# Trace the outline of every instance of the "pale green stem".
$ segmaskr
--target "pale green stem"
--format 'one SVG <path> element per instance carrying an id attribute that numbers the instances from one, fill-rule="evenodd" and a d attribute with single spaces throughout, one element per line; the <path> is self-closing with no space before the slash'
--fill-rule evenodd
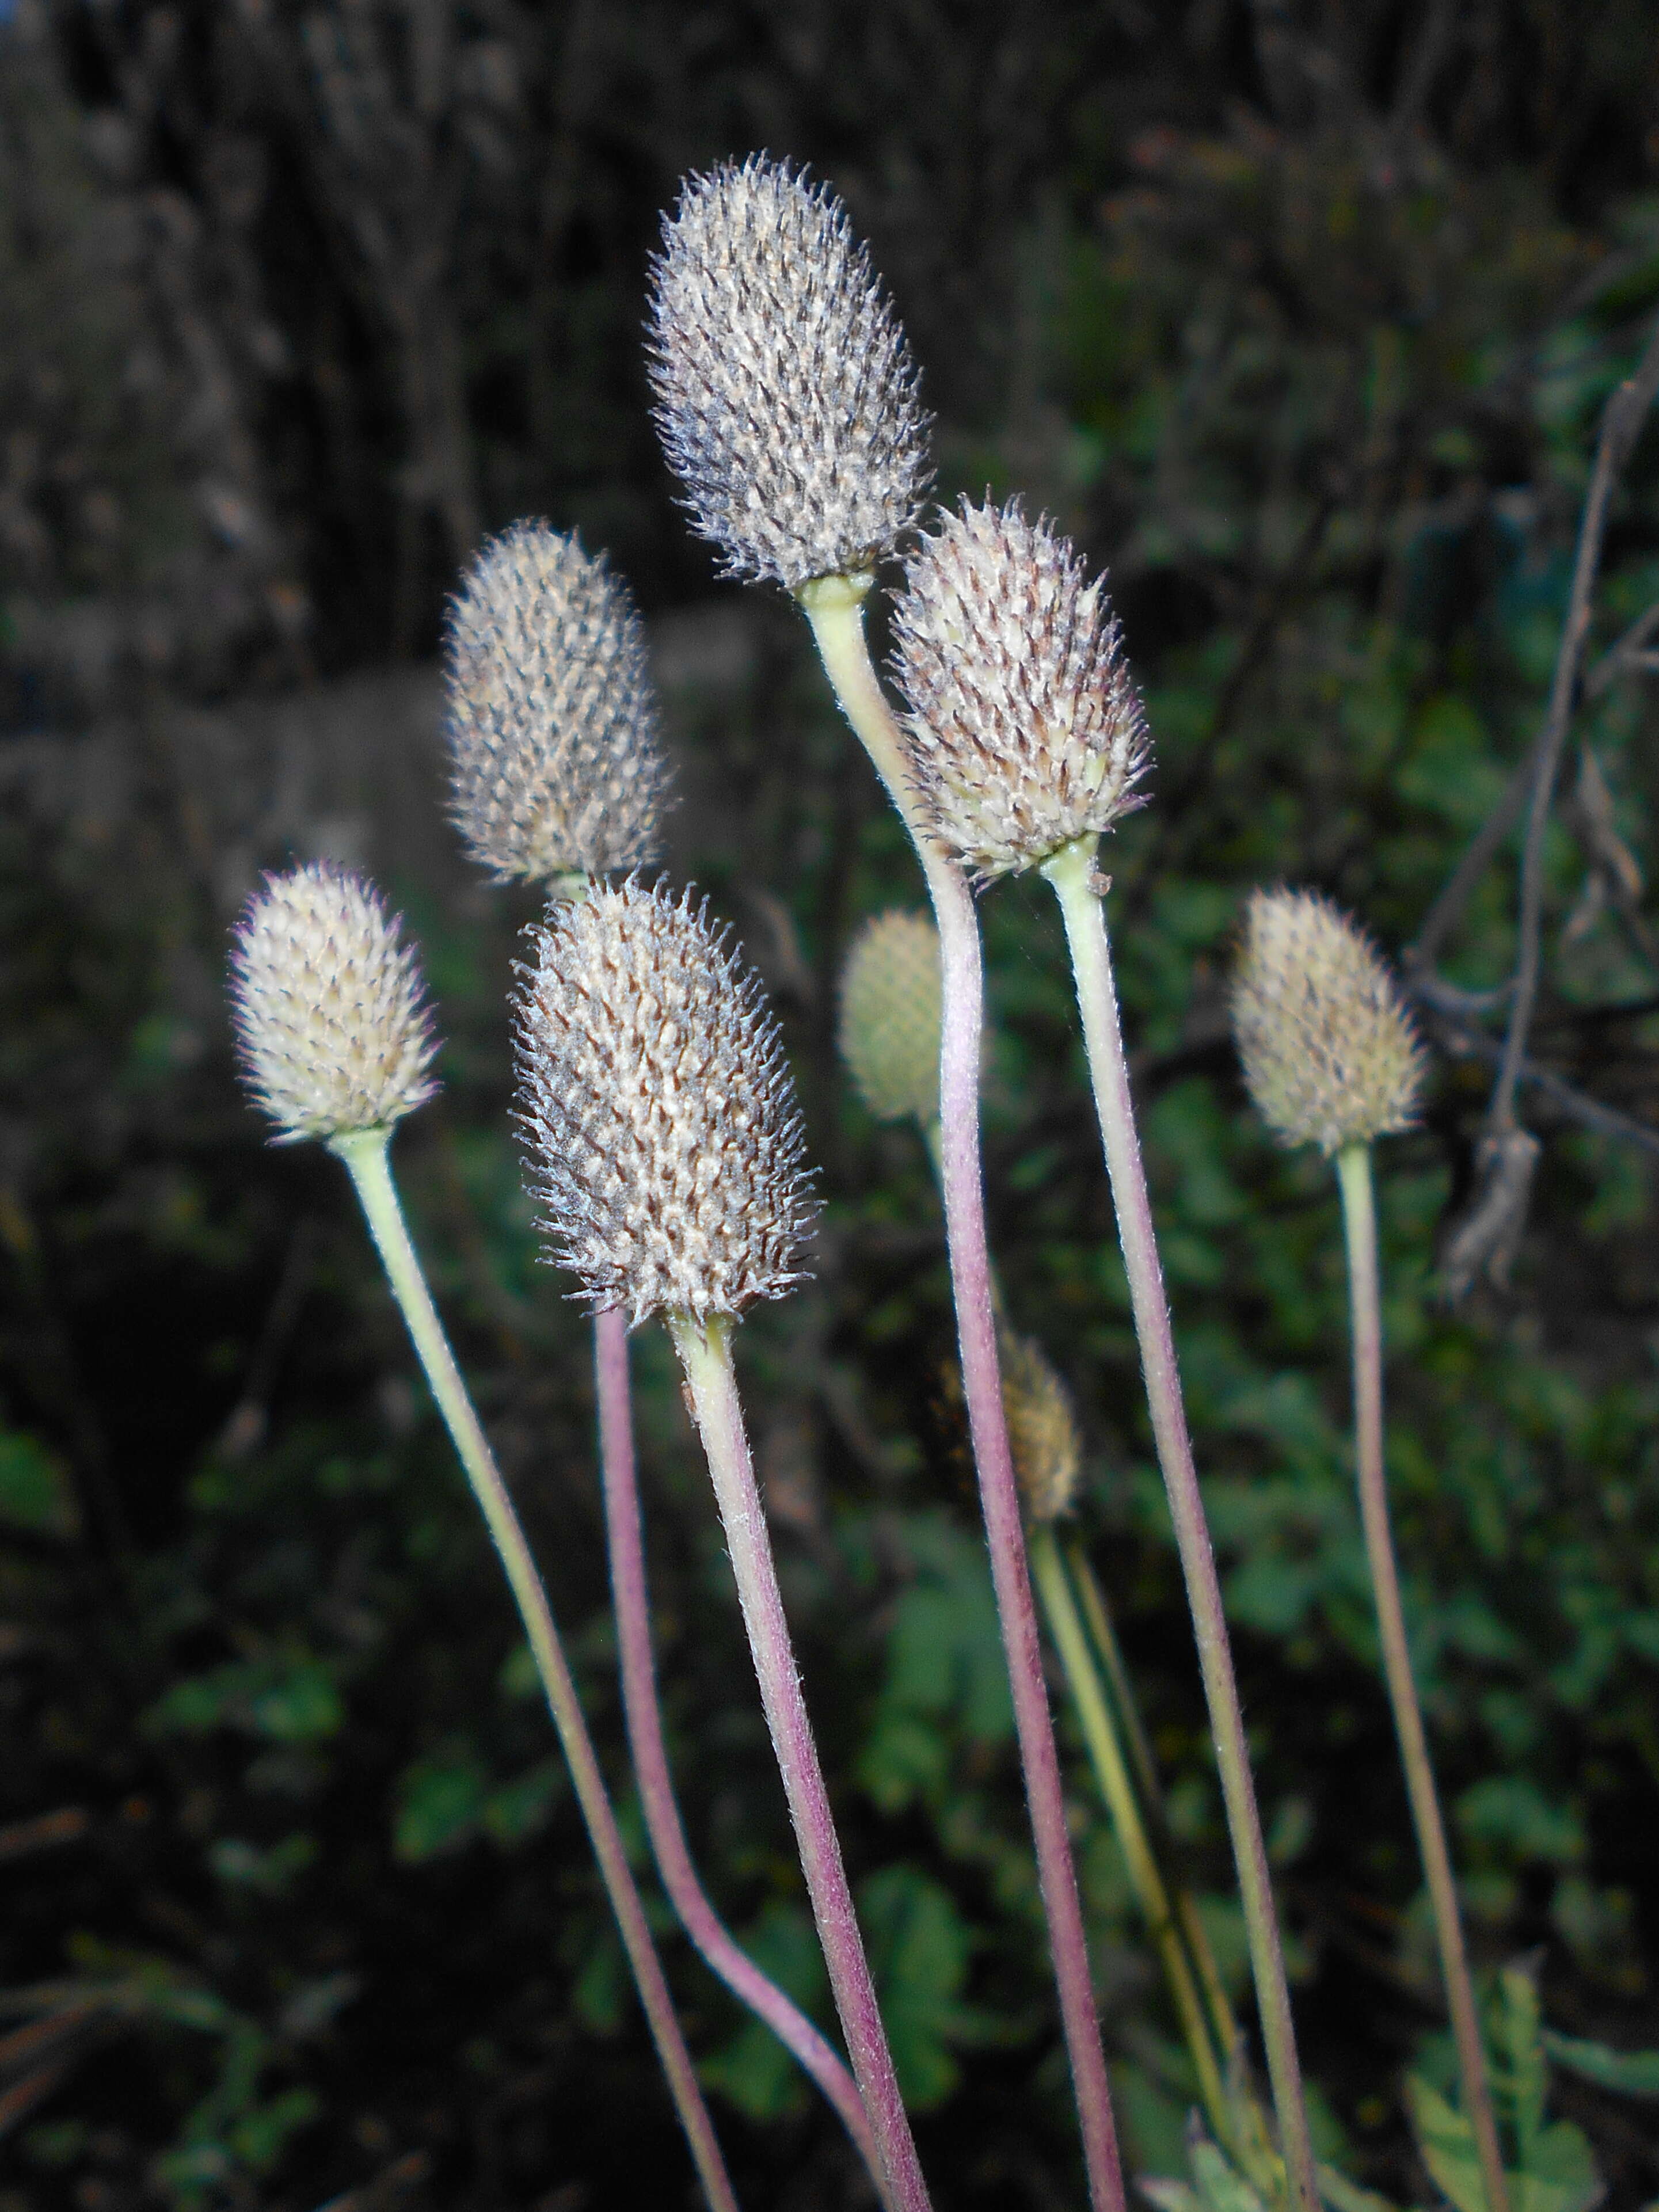
<path id="1" fill-rule="evenodd" d="M 905 2112 L 858 1923 L 800 1681 L 775 1571 L 763 1506 L 756 1481 L 731 1352 L 732 1319 L 674 1310 L 667 1316 L 709 1468 L 764 1711 L 797 1839 L 801 1865 L 851 2063 L 887 2183 L 890 2202 L 905 2212 L 929 2212 L 929 2199 Z"/>
<path id="2" fill-rule="evenodd" d="M 1427 1882 L 1462 2081 L 1465 2111 L 1475 2141 L 1489 2212 L 1510 2212 L 1508 2191 L 1454 1876 L 1411 1660 L 1388 1504 L 1383 1443 L 1380 1281 L 1370 1146 L 1353 1143 L 1336 1155 L 1349 1273 L 1358 1474 L 1363 1525 L 1387 1680 L 1414 1826 Z"/>
<path id="3" fill-rule="evenodd" d="M 906 771 L 900 735 L 870 660 L 861 617 L 868 579 L 829 577 L 799 592 L 837 699 L 910 831 L 933 902 L 940 947 L 939 1166 L 963 1391 L 1063 2031 L 1072 2071 L 1091 2203 L 1097 2212 L 1124 2212 L 1124 2188 L 1064 1799 L 999 1370 L 980 1146 L 979 1079 L 983 979 L 978 927 L 970 891 L 961 872 L 926 834 Z"/>
<path id="4" fill-rule="evenodd" d="M 1260 2018 L 1283 2149 L 1294 2197 L 1304 2212 L 1316 2212 L 1319 2197 L 1280 1937 L 1216 1566 L 1185 1418 L 1172 1332 L 1130 1090 L 1110 955 L 1095 869 L 1096 838 L 1089 836 L 1062 848 L 1041 870 L 1058 896 L 1070 949 L 1085 1047 L 1142 1359 L 1150 1414 L 1186 1583 L 1247 1929 Z"/>
<path id="5" fill-rule="evenodd" d="M 1202 2003 L 1185 1950 L 1170 1894 L 1145 1827 L 1121 1746 L 1098 1677 L 1052 1525 L 1031 1528 L 1028 1539 L 1033 1577 L 1069 1683 L 1084 1737 L 1130 1879 L 1164 1967 L 1199 2084 L 1200 2094 L 1218 2141 L 1230 2146 L 1234 2130 Z"/>
<path id="6" fill-rule="evenodd" d="M 1149 1822 L 1166 1852 L 1171 1848 L 1162 1787 L 1103 1593 L 1081 1544 L 1074 1540 L 1066 1547 L 1066 1556 L 1090 1637 L 1104 1668 Z M 1230 2058 L 1241 2033 L 1194 1900 L 1184 1886 L 1176 1884 L 1174 1904 L 1207 2005 L 1212 2027 L 1223 2056 Z"/>
<path id="7" fill-rule="evenodd" d="M 513 1591 L 670 2089 L 712 2212 L 738 2212 L 736 2199 L 673 2007 L 543 1585 L 510 1498 L 455 1362 L 404 1221 L 386 1154 L 390 1131 L 381 1129 L 337 1138 L 331 1145 L 350 1174 L 388 1280 Z"/>

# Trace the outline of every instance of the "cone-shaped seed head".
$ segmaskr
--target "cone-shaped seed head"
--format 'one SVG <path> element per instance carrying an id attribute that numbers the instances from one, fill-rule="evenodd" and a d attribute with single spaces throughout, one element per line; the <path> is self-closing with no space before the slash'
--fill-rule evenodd
<path id="1" fill-rule="evenodd" d="M 1052 1522 L 1068 1511 L 1075 1493 L 1080 1463 L 1079 1443 L 1070 1395 L 1037 1341 L 1003 1333 L 1000 1339 L 1003 1400 L 1015 1473 L 1028 1516 L 1036 1523 Z"/>
<path id="2" fill-rule="evenodd" d="M 924 541 L 908 567 L 906 589 L 895 611 L 895 674 L 911 709 L 905 729 L 911 764 L 932 830 L 941 842 L 982 879 L 1038 865 L 1076 837 L 1108 830 L 1121 814 L 1140 803 L 1133 789 L 1149 759 L 1144 718 L 1101 581 L 1088 584 L 1080 556 L 1042 523 L 1028 523 L 1016 502 L 1003 509 L 965 505 Z"/>
<path id="3" fill-rule="evenodd" d="M 604 562 L 540 521 L 520 522 L 482 550 L 450 610 L 446 644 L 453 816 L 471 857 L 501 880 L 520 876 L 543 884 L 562 875 L 639 867 L 657 856 L 659 823 L 669 778 L 659 741 L 657 702 L 647 665 L 644 629 L 626 587 Z"/>
<path id="4" fill-rule="evenodd" d="M 937 933 L 930 921 L 917 914 L 890 910 L 868 920 L 853 942 L 842 971 L 839 1043 L 844 1061 L 869 1112 L 878 1120 L 913 1115 L 926 1126 L 938 1118 L 941 1011 L 940 961 Z"/>
<path id="5" fill-rule="evenodd" d="M 757 980 L 707 921 L 705 908 L 632 884 L 595 887 L 586 900 L 556 908 L 538 933 L 517 1008 L 521 1126 L 555 1256 L 580 1276 L 596 1310 L 621 1306 L 635 1324 L 659 1310 L 683 1310 L 699 1318 L 738 1313 L 756 1298 L 779 1297 L 801 1278 L 800 1251 L 817 1210 L 803 1163 L 803 1129 L 780 1036 Z"/>
<path id="6" fill-rule="evenodd" d="M 658 431 L 697 533 L 722 549 L 728 574 L 798 586 L 820 576 L 867 573 L 915 521 L 931 479 L 927 416 L 919 404 L 917 376 L 902 330 L 837 197 L 783 165 L 759 155 L 686 181 L 653 268 L 649 336 Z"/>
<path id="7" fill-rule="evenodd" d="M 428 1073 L 436 1049 L 416 951 L 373 886 L 351 870 L 318 862 L 267 879 L 249 901 L 235 933 L 231 963 L 231 995 L 244 1077 L 257 1103 L 279 1126 L 278 1143 L 342 1136 L 389 1127 L 430 1097 L 438 1087 Z"/>
<path id="8" fill-rule="evenodd" d="M 1251 1097 L 1270 1128 L 1286 1144 L 1316 1143 L 1326 1155 L 1408 1127 L 1414 1119 L 1423 1070 L 1423 1054 L 1387 965 L 1359 926 L 1318 894 L 1279 890 L 1256 891 L 1249 901 L 1231 1000 L 1235 1035 Z"/>

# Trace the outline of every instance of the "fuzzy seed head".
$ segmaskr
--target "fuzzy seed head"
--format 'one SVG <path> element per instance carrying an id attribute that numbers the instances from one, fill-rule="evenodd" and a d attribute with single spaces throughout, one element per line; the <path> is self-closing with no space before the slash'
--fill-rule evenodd
<path id="1" fill-rule="evenodd" d="M 963 504 L 915 551 L 895 615 L 895 675 L 910 708 L 904 731 L 912 769 L 933 834 L 981 880 L 1038 865 L 1077 837 L 1103 831 L 1142 800 L 1133 789 L 1149 763 L 1144 715 L 1102 581 L 1088 583 L 1081 557 L 1042 522 L 1028 523 L 1016 501 L 1001 509 Z"/>
<path id="2" fill-rule="evenodd" d="M 564 875 L 635 868 L 655 858 L 668 775 L 659 742 L 657 702 L 647 665 L 644 629 L 626 586 L 577 540 L 534 520 L 519 523 L 482 549 L 448 613 L 446 659 L 453 814 L 471 857 L 500 880 L 520 878 L 544 884 Z"/>
<path id="3" fill-rule="evenodd" d="M 1277 889 L 1253 893 L 1246 911 L 1243 945 L 1231 994 L 1233 1027 L 1250 1095 L 1269 1127 L 1285 1145 L 1316 1144 L 1326 1156 L 1409 1126 L 1414 1119 L 1423 1073 L 1423 1053 L 1388 967 L 1362 928 L 1328 901 L 1316 893 Z"/>
<path id="4" fill-rule="evenodd" d="M 374 887 L 354 871 L 322 861 L 268 878 L 250 899 L 234 934 L 229 987 L 244 1079 L 258 1105 L 278 1125 L 277 1143 L 348 1135 L 389 1127 L 430 1097 L 438 1087 L 428 1073 L 436 1047 L 415 950 Z"/>
<path id="5" fill-rule="evenodd" d="M 520 1122 L 545 1230 L 557 1260 L 577 1273 L 595 1310 L 622 1307 L 635 1325 L 659 1310 L 681 1310 L 702 1321 L 783 1293 L 804 1277 L 797 1262 L 817 1210 L 803 1163 L 804 1133 L 780 1035 L 757 979 L 708 921 L 706 907 L 629 883 L 594 886 L 586 900 L 556 908 L 538 933 L 517 1006 Z"/>
<path id="6" fill-rule="evenodd" d="M 918 378 L 902 327 L 839 199 L 830 189 L 762 155 L 686 180 L 653 266 L 648 333 L 657 428 L 696 532 L 722 550 L 727 574 L 797 587 L 819 577 L 868 573 L 915 522 L 932 477 L 928 416 L 918 402 Z"/>
<path id="7" fill-rule="evenodd" d="M 842 1055 L 868 1111 L 879 1121 L 913 1115 L 926 1127 L 938 1118 L 941 1011 L 940 961 L 937 933 L 930 921 L 916 914 L 891 909 L 866 921 L 852 944 L 842 970 L 839 1042 Z"/>
<path id="8" fill-rule="evenodd" d="M 1080 1448 L 1073 1404 L 1067 1389 L 1037 1340 L 1004 1333 L 1000 1340 L 1003 1400 L 1015 1473 L 1027 1516 L 1034 1523 L 1051 1522 L 1068 1511 L 1074 1498 L 1080 1467 Z"/>

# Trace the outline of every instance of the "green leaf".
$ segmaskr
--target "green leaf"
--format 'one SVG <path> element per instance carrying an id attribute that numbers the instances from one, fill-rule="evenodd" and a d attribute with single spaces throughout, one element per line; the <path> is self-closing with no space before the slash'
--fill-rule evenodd
<path id="1" fill-rule="evenodd" d="M 474 1835 L 483 1816 L 491 1778 L 476 1754 L 465 1748 L 448 1747 L 418 1759 L 404 1771 L 398 1785 L 398 1802 L 393 1823 L 394 1855 L 407 1863 L 419 1863 L 463 1844 Z"/>
<path id="2" fill-rule="evenodd" d="M 735 2036 L 699 2069 L 705 2083 L 726 2095 L 749 2118 L 761 2124 L 781 2118 L 808 2102 L 805 2077 L 792 2056 L 763 2022 L 748 2015 Z M 801 1906 L 779 1899 L 769 1900 L 758 1920 L 742 1932 L 741 1942 L 748 1954 L 801 2008 L 817 2014 L 829 1984 L 811 1917 Z"/>
<path id="3" fill-rule="evenodd" d="M 0 1522 L 40 1535 L 71 1540 L 79 1533 L 79 1509 L 69 1475 L 59 1462 L 33 1437 L 19 1431 L 0 1431 Z"/>
<path id="4" fill-rule="evenodd" d="M 1590 2082 L 1617 2094 L 1645 2098 L 1659 2098 L 1659 2051 L 1621 2051 L 1595 2041 L 1570 2038 L 1545 2028 L 1542 2037 L 1544 2046 L 1555 2063 Z"/>
<path id="5" fill-rule="evenodd" d="M 885 1868 L 860 1886 L 858 1902 L 901 2089 L 907 2104 L 923 2112 L 946 2101 L 957 2084 L 960 2072 L 950 2046 L 972 2029 L 971 2018 L 960 2002 L 973 1944 L 973 1936 L 945 1888 L 912 1866 Z"/>

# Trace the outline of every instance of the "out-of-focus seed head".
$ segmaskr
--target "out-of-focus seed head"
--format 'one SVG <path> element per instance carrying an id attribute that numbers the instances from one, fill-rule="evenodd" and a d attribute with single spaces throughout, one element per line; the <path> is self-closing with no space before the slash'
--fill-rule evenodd
<path id="1" fill-rule="evenodd" d="M 1080 1448 L 1073 1405 L 1067 1390 L 1038 1341 L 1003 1332 L 1000 1341 L 1003 1399 L 1015 1472 L 1028 1517 L 1035 1523 L 1051 1522 L 1068 1511 L 1074 1498 L 1080 1467 Z"/>
<path id="2" fill-rule="evenodd" d="M 867 574 L 915 522 L 932 477 L 928 416 L 919 404 L 918 378 L 902 327 L 837 196 L 784 165 L 759 155 L 685 181 L 654 264 L 649 319 L 650 366 L 659 433 L 696 532 L 721 549 L 728 574 L 798 587 L 819 577 Z"/>
<path id="3" fill-rule="evenodd" d="M 517 1006 L 520 1119 L 554 1255 L 579 1276 L 595 1310 L 622 1307 L 635 1325 L 657 1310 L 684 1310 L 700 1319 L 738 1313 L 755 1299 L 780 1297 L 804 1276 L 798 1262 L 817 1210 L 803 1163 L 804 1132 L 779 1031 L 756 979 L 687 894 L 679 898 L 631 883 L 594 886 L 586 900 L 555 908 L 538 933 Z"/>
<path id="4" fill-rule="evenodd" d="M 453 817 L 471 857 L 501 880 L 520 877 L 545 884 L 567 875 L 636 868 L 656 858 L 668 774 L 659 740 L 658 706 L 647 665 L 644 629 L 626 586 L 571 535 L 535 520 L 518 523 L 481 550 L 448 612 L 446 662 Z"/>
<path id="5" fill-rule="evenodd" d="M 1231 1004 L 1234 1031 L 1251 1097 L 1270 1127 L 1285 1144 L 1316 1143 L 1328 1157 L 1347 1146 L 1407 1127 L 1414 1121 L 1423 1073 L 1423 1053 L 1388 966 L 1361 927 L 1316 893 L 1278 889 L 1255 891 L 1249 902 Z"/>
<path id="6" fill-rule="evenodd" d="M 416 951 L 373 886 L 353 871 L 323 861 L 268 878 L 247 903 L 233 940 L 230 989 L 243 1074 L 256 1103 L 278 1126 L 277 1143 L 340 1137 L 390 1127 L 432 1096 L 438 1087 L 428 1073 L 436 1048 Z"/>
<path id="7" fill-rule="evenodd" d="M 926 1126 L 938 1118 L 941 1018 L 940 961 L 937 933 L 930 921 L 916 914 L 891 909 L 866 921 L 852 944 L 842 970 L 839 1042 L 843 1059 L 868 1111 L 881 1121 L 913 1115 Z"/>
<path id="8" fill-rule="evenodd" d="M 910 763 L 929 825 L 936 837 L 981 879 L 1036 866 L 1076 838 L 1108 829 L 1141 799 L 1134 789 L 1150 759 L 1142 708 L 1121 651 L 1119 625 L 1110 614 L 1103 581 L 1088 582 L 1081 557 L 1042 522 L 1027 522 L 1017 501 L 1002 509 L 963 504 L 915 552 L 895 614 L 895 674 L 910 709 L 904 728 Z"/>

